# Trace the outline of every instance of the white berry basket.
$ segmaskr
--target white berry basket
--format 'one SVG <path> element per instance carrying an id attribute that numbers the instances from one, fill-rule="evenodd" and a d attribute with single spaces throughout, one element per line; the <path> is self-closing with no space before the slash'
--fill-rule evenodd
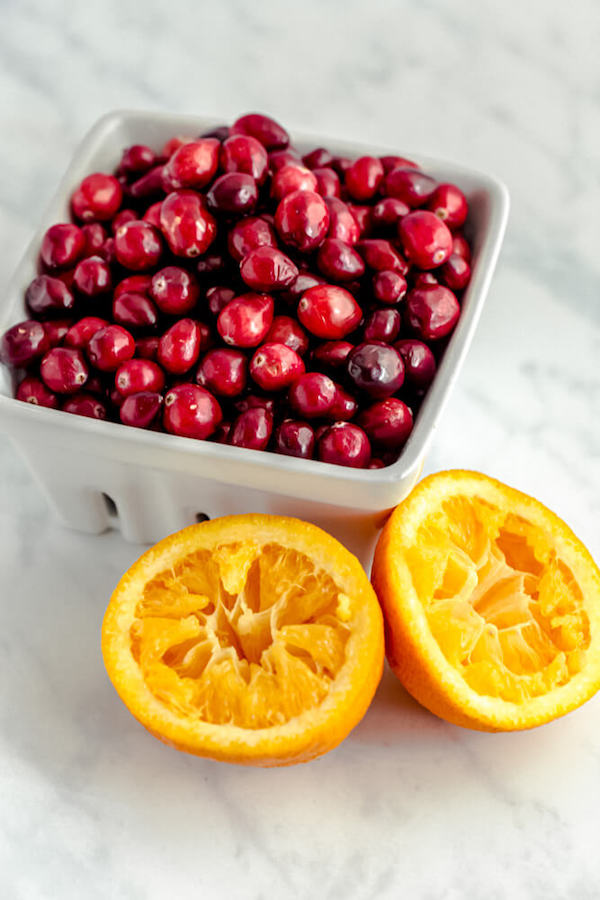
<path id="1" fill-rule="evenodd" d="M 149 543 L 198 520 L 235 513 L 260 512 L 294 516 L 314 522 L 338 538 L 368 566 L 374 543 L 388 511 L 413 490 L 439 419 L 469 347 L 490 284 L 504 234 L 509 206 L 507 189 L 496 178 L 443 161 L 416 155 L 416 160 L 438 180 L 459 184 L 470 202 L 469 227 L 473 240 L 473 274 L 462 301 L 462 313 L 408 440 L 397 462 L 383 469 L 363 470 L 184 438 L 87 418 L 16 401 L 11 371 L 0 365 L 0 428 L 8 434 L 28 464 L 61 523 L 77 530 L 95 534 L 117 526 L 127 541 Z M 113 111 L 99 120 L 81 143 L 9 286 L 0 310 L 0 332 L 28 317 L 24 304 L 25 289 L 37 273 L 37 259 L 42 236 L 51 223 L 69 220 L 69 196 L 84 176 L 94 171 L 113 171 L 125 147 L 139 142 L 159 149 L 169 137 L 179 134 L 196 135 L 221 123 L 199 117 L 124 111 Z M 343 156 L 406 153 L 406 147 L 385 148 L 293 134 L 295 146 L 307 149 L 321 145 Z"/>

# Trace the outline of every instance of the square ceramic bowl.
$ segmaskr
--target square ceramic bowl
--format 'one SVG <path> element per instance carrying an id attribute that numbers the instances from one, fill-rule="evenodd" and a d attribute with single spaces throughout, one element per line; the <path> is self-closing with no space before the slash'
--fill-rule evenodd
<path id="1" fill-rule="evenodd" d="M 12 379 L 7 368 L 0 365 L 0 428 L 10 434 L 62 523 L 78 530 L 96 533 L 118 526 L 128 541 L 150 543 L 195 521 L 232 513 L 265 512 L 296 516 L 314 522 L 336 536 L 366 564 L 387 511 L 409 494 L 418 478 L 437 423 L 464 361 L 490 284 L 504 234 L 509 204 L 506 188 L 494 177 L 417 154 L 416 160 L 438 180 L 456 182 L 466 194 L 470 207 L 469 227 L 473 238 L 473 273 L 462 302 L 462 313 L 404 450 L 395 464 L 379 470 L 360 470 L 147 431 L 76 416 L 14 400 Z M 86 173 L 114 170 L 124 147 L 138 142 L 159 148 L 173 134 L 198 134 L 221 123 L 199 117 L 118 111 L 102 117 L 83 140 L 10 283 L 0 309 L 0 333 L 25 317 L 24 290 L 37 273 L 37 258 L 43 233 L 54 221 L 69 221 L 69 197 Z M 295 144 L 302 149 L 322 145 L 343 156 L 405 152 L 405 147 L 391 149 L 294 134 Z"/>

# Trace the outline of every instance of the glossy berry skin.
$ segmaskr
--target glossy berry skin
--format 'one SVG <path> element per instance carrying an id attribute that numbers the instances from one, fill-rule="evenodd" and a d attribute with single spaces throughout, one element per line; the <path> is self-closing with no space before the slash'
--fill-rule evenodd
<path id="1" fill-rule="evenodd" d="M 194 258 L 205 253 L 215 239 L 217 231 L 216 221 L 209 211 L 202 196 L 189 190 L 171 192 L 162 203 L 160 215 L 161 230 L 172 252 L 177 256 L 189 258 Z"/>
<path id="2" fill-rule="evenodd" d="M 312 459 L 314 454 L 315 442 L 314 430 L 309 423 L 301 420 L 286 419 L 276 429 L 274 437 L 274 449 L 277 453 L 304 459 Z"/>
<path id="3" fill-rule="evenodd" d="M 148 359 L 156 362 L 158 352 L 159 338 L 156 336 L 145 336 L 136 339 L 136 356 L 142 359 Z"/>
<path id="4" fill-rule="evenodd" d="M 79 186 L 74 192 L 71 198 L 71 206 L 74 216 L 84 222 L 97 221 L 109 221 L 114 217 L 121 205 L 123 194 L 121 185 L 115 176 L 99 173 L 94 173 L 84 178 Z"/>
<path id="5" fill-rule="evenodd" d="M 352 295 L 347 290 L 333 285 L 325 284 L 308 289 L 302 296 L 297 309 L 298 317 L 302 325 L 313 335 L 320 338 L 330 340 L 338 340 L 350 333 L 358 326 L 362 316 L 362 310 Z"/>
<path id="6" fill-rule="evenodd" d="M 305 367 L 301 357 L 293 350 L 284 344 L 271 342 L 262 344 L 253 355 L 249 367 L 249 372 L 254 382 L 263 390 L 268 392 L 282 390 L 290 385 L 301 375 L 305 372 Z"/>
<path id="7" fill-rule="evenodd" d="M 463 234 L 457 234 L 453 234 L 452 255 L 457 255 L 470 263 L 472 255 L 470 246 Z"/>
<path id="8" fill-rule="evenodd" d="M 0 341 L 0 360 L 6 364 L 15 367 L 26 366 L 45 353 L 51 346 L 43 324 L 34 320 L 26 320 L 11 327 L 5 332 Z"/>
<path id="9" fill-rule="evenodd" d="M 87 353 L 91 363 L 98 369 L 104 372 L 116 371 L 120 364 L 133 357 L 135 350 L 135 341 L 129 331 L 119 325 L 109 325 L 96 331 L 90 339 L 87 346 Z"/>
<path id="10" fill-rule="evenodd" d="M 265 338 L 266 342 L 277 343 L 283 344 L 295 351 L 299 356 L 303 356 L 308 349 L 309 343 L 308 335 L 296 319 L 286 315 L 274 316 L 272 324 Z"/>
<path id="11" fill-rule="evenodd" d="M 127 176 L 138 176 L 146 172 L 154 166 L 155 162 L 155 153 L 148 145 L 136 144 L 129 147 L 124 150 L 118 167 L 118 172 Z"/>
<path id="12" fill-rule="evenodd" d="M 228 397 L 238 396 L 245 389 L 247 381 L 247 360 L 243 352 L 229 348 L 216 348 L 207 352 L 202 359 L 196 374 L 196 382 L 217 396 Z"/>
<path id="13" fill-rule="evenodd" d="M 229 444 L 240 447 L 257 450 L 264 450 L 268 445 L 273 429 L 273 414 L 266 409 L 258 407 L 249 409 L 239 415 L 233 424 L 228 437 Z"/>
<path id="14" fill-rule="evenodd" d="M 155 421 L 162 407 L 163 399 L 161 393 L 150 391 L 140 391 L 142 392 L 132 394 L 126 397 L 121 404 L 119 410 L 119 416 L 122 423 L 133 427 L 144 428 L 149 428 Z"/>
<path id="15" fill-rule="evenodd" d="M 350 203 L 352 204 L 348 204 L 351 212 L 358 224 L 361 237 L 367 237 L 372 230 L 372 224 L 371 213 L 372 207 L 368 205 L 360 205 Z"/>
<path id="16" fill-rule="evenodd" d="M 130 359 L 117 368 L 115 376 L 115 386 L 119 393 L 125 397 L 143 391 L 161 392 L 164 388 L 165 380 L 164 372 L 157 363 L 147 359 Z"/>
<path id="17" fill-rule="evenodd" d="M 385 449 L 392 450 L 400 449 L 404 445 L 412 430 L 413 424 L 413 418 L 410 410 L 403 401 L 397 398 L 391 397 L 376 402 L 362 411 L 357 420 L 358 424 L 363 428 L 372 443 Z"/>
<path id="18" fill-rule="evenodd" d="M 383 165 L 377 157 L 363 156 L 355 161 L 345 174 L 345 186 L 350 196 L 355 200 L 361 203 L 371 199 L 377 192 L 383 180 L 384 174 Z"/>
<path id="19" fill-rule="evenodd" d="M 201 336 L 199 326 L 193 319 L 183 318 L 174 323 L 160 338 L 157 356 L 157 360 L 166 371 L 172 374 L 182 374 L 188 371 L 197 361 L 199 356 Z"/>
<path id="20" fill-rule="evenodd" d="M 366 433 L 358 426 L 348 422 L 338 422 L 329 427 L 319 440 L 318 447 L 318 457 L 321 461 L 356 468 L 367 468 L 371 457 L 371 447 Z"/>
<path id="21" fill-rule="evenodd" d="M 250 289 L 257 291 L 276 291 L 289 286 L 298 276 L 298 270 L 292 260 L 281 251 L 272 247 L 264 246 L 251 251 L 242 261 L 240 267 L 240 273 L 243 280 Z"/>
<path id="22" fill-rule="evenodd" d="M 300 164 L 292 164 L 280 168 L 273 176 L 271 183 L 271 197 L 279 201 L 289 194 L 295 191 L 316 191 L 318 183 L 317 178 L 313 172 Z"/>
<path id="23" fill-rule="evenodd" d="M 322 197 L 313 191 L 294 191 L 283 198 L 277 208 L 275 215 L 275 227 L 282 240 L 287 244 L 304 253 L 316 249 L 325 239 L 329 226 L 329 214 L 328 209 Z"/>
<path id="24" fill-rule="evenodd" d="M 121 294 L 126 293 L 132 293 L 149 295 L 152 280 L 152 276 L 147 274 L 140 274 L 127 277 L 119 282 L 114 289 L 113 297 L 117 297 Z"/>
<path id="25" fill-rule="evenodd" d="M 336 399 L 337 391 L 335 382 L 326 375 L 315 372 L 307 372 L 296 379 L 290 388 L 288 399 L 292 409 L 303 418 L 309 420 L 328 416 Z"/>
<path id="26" fill-rule="evenodd" d="M 289 149 L 283 149 L 271 151 L 268 155 L 269 161 L 269 170 L 272 174 L 276 173 L 280 169 L 288 165 L 306 165 L 301 158 L 297 151 Z M 311 168 L 309 165 L 307 168 Z"/>
<path id="27" fill-rule="evenodd" d="M 219 313 L 235 298 L 235 291 L 231 288 L 217 285 L 210 288 L 206 293 L 205 298 L 212 316 L 218 317 Z"/>
<path id="28" fill-rule="evenodd" d="M 214 181 L 206 196 L 208 204 L 212 210 L 218 213 L 240 216 L 250 214 L 255 209 L 258 199 L 258 187 L 254 178 L 250 175 L 240 172 L 230 172 L 221 176 Z"/>
<path id="29" fill-rule="evenodd" d="M 423 287 L 440 284 L 436 275 L 431 271 L 422 271 L 415 274 L 413 287 Z"/>
<path id="30" fill-rule="evenodd" d="M 301 271 L 289 288 L 282 292 L 280 296 L 289 306 L 296 306 L 301 297 L 310 288 L 327 283 L 324 278 L 311 272 L 305 271 Z"/>
<path id="31" fill-rule="evenodd" d="M 44 383 L 38 378 L 34 376 L 26 376 L 20 383 L 17 388 L 15 396 L 18 400 L 40 406 L 56 409 L 59 407 L 59 401 L 57 395 L 48 389 Z"/>
<path id="32" fill-rule="evenodd" d="M 29 311 L 33 316 L 45 317 L 64 314 L 74 306 L 74 298 L 70 290 L 60 279 L 45 275 L 41 275 L 33 280 L 27 289 L 25 296 L 26 304 Z"/>
<path id="33" fill-rule="evenodd" d="M 147 208 L 143 215 L 142 220 L 152 225 L 156 228 L 160 230 L 160 213 L 162 205 L 162 201 L 157 201 Z"/>
<path id="34" fill-rule="evenodd" d="M 241 219 L 229 230 L 227 239 L 229 252 L 233 259 L 239 262 L 253 250 L 263 246 L 277 248 L 277 239 L 273 226 L 262 218 L 249 216 Z"/>
<path id="35" fill-rule="evenodd" d="M 150 198 L 157 198 L 164 196 L 163 175 L 164 165 L 160 164 L 152 168 L 129 186 L 128 191 L 131 197 L 137 200 L 147 200 Z"/>
<path id="36" fill-rule="evenodd" d="M 152 276 L 150 288 L 150 293 L 157 306 L 162 312 L 172 315 L 182 315 L 192 310 L 200 298 L 200 289 L 197 279 L 186 270 L 176 266 L 169 266 L 162 269 Z"/>
<path id="37" fill-rule="evenodd" d="M 351 394 L 338 384 L 336 384 L 336 393 L 333 404 L 329 411 L 328 416 L 335 421 L 346 421 L 352 419 L 358 410 L 358 402 Z"/>
<path id="38" fill-rule="evenodd" d="M 43 238 L 40 253 L 41 259 L 45 267 L 50 270 L 67 268 L 75 265 L 85 252 L 86 246 L 86 239 L 84 234 L 78 226 L 71 224 L 56 224 L 49 227 Z"/>
<path id="39" fill-rule="evenodd" d="M 470 280 L 471 274 L 471 268 L 469 263 L 462 257 L 452 253 L 441 268 L 439 273 L 443 283 L 449 288 L 454 291 L 462 290 L 466 287 Z"/>
<path id="40" fill-rule="evenodd" d="M 65 345 L 75 349 L 82 349 L 86 348 L 89 341 L 97 331 L 109 325 L 109 321 L 101 317 L 91 316 L 86 316 L 74 323 L 68 330 L 64 338 Z"/>
<path id="41" fill-rule="evenodd" d="M 138 217 L 137 213 L 131 209 L 123 209 L 117 213 L 111 223 L 111 230 L 114 235 L 119 228 L 131 221 L 136 221 Z"/>
<path id="42" fill-rule="evenodd" d="M 416 210 L 401 219 L 399 225 L 399 235 L 406 257 L 421 269 L 428 270 L 442 265 L 450 256 L 452 252 L 452 234 L 444 223 L 433 212 L 426 210 Z"/>
<path id="43" fill-rule="evenodd" d="M 158 313 L 155 305 L 145 294 L 132 293 L 122 293 L 114 297 L 112 307 L 112 316 L 115 322 L 128 328 L 141 328 L 154 326 L 158 320 Z"/>
<path id="44" fill-rule="evenodd" d="M 189 188 L 199 190 L 205 187 L 213 178 L 218 168 L 219 158 L 220 142 L 212 137 L 184 144 L 174 151 L 165 165 L 162 173 L 163 185 L 167 192 Z"/>
<path id="45" fill-rule="evenodd" d="M 371 397 L 380 399 L 390 396 L 400 389 L 404 380 L 404 365 L 401 355 L 394 347 L 379 341 L 372 341 L 359 344 L 348 356 L 347 365 L 347 373 L 350 380 L 357 388 Z"/>
<path id="46" fill-rule="evenodd" d="M 447 288 L 441 285 L 431 285 L 413 289 L 407 294 L 406 303 L 406 319 L 418 338 L 425 341 L 437 340 L 446 336 L 452 332 L 460 315 L 460 307 L 454 294 Z"/>
<path id="47" fill-rule="evenodd" d="M 81 230 L 85 239 L 85 249 L 83 255 L 86 257 L 95 255 L 99 253 L 105 242 L 108 237 L 106 230 L 100 223 L 94 222 L 82 226 Z"/>
<path id="48" fill-rule="evenodd" d="M 405 277 L 409 269 L 408 263 L 392 245 L 388 240 L 380 239 L 365 239 L 360 241 L 356 245 L 356 249 L 360 254 L 365 262 L 366 266 L 377 272 L 382 271 L 395 271 Z"/>
<path id="49" fill-rule="evenodd" d="M 88 379 L 89 370 L 81 351 L 70 348 L 57 347 L 49 350 L 42 359 L 40 366 L 40 375 L 45 385 L 52 391 L 56 393 L 73 393 L 82 388 Z"/>
<path id="50" fill-rule="evenodd" d="M 62 406 L 63 411 L 69 413 L 94 419 L 103 420 L 107 418 L 107 412 L 105 404 L 94 395 L 86 392 L 81 392 L 72 396 L 65 400 Z"/>
<path id="51" fill-rule="evenodd" d="M 424 342 L 414 339 L 402 339 L 394 345 L 402 356 L 405 368 L 405 378 L 406 384 L 420 390 L 428 388 L 436 374 L 436 363 L 434 355 L 430 348 Z"/>
<path id="52" fill-rule="evenodd" d="M 230 134 L 244 134 L 256 138 L 268 151 L 287 148 L 290 140 L 287 131 L 273 119 L 265 115 L 253 113 L 238 118 L 231 127 Z"/>
<path id="53" fill-rule="evenodd" d="M 401 316 L 398 310 L 393 308 L 386 309 L 377 309 L 370 313 L 366 319 L 363 330 L 363 340 L 367 342 L 376 341 L 381 341 L 387 343 L 391 343 L 397 339 L 401 326 Z"/>
<path id="54" fill-rule="evenodd" d="M 408 285 L 405 277 L 398 272 L 391 270 L 383 270 L 376 273 L 373 277 L 373 295 L 378 301 L 386 304 L 393 305 L 400 303 L 405 296 L 407 292 Z"/>
<path id="55" fill-rule="evenodd" d="M 272 324 L 274 306 L 272 298 L 266 294 L 248 293 L 237 297 L 228 304 L 219 314 L 217 322 L 217 329 L 221 337 L 226 344 L 237 347 L 255 347 L 262 343 Z"/>
<path id="56" fill-rule="evenodd" d="M 269 397 L 253 393 L 247 393 L 244 397 L 239 399 L 233 404 L 236 411 L 240 414 L 250 409 L 260 408 L 265 409 L 274 415 L 275 410 L 275 401 L 273 397 Z"/>
<path id="57" fill-rule="evenodd" d="M 326 148 L 318 147 L 303 156 L 302 159 L 303 164 L 308 168 L 312 170 L 323 167 L 329 167 L 334 159 L 333 155 Z"/>
<path id="58" fill-rule="evenodd" d="M 393 170 L 399 168 L 408 168 L 419 169 L 418 164 L 406 158 L 396 155 L 387 155 L 379 158 L 383 166 L 386 175 Z"/>
<path id="59" fill-rule="evenodd" d="M 120 227 L 114 235 L 114 248 L 117 261 L 124 267 L 133 271 L 143 271 L 153 268 L 159 261 L 163 248 L 159 232 L 149 223 L 141 221 L 132 221 Z"/>
<path id="60" fill-rule="evenodd" d="M 78 292 L 85 297 L 92 298 L 105 293 L 110 290 L 112 283 L 111 271 L 109 266 L 100 256 L 90 256 L 78 263 L 75 270 L 73 283 Z"/>
<path id="61" fill-rule="evenodd" d="M 349 354 L 353 349 L 354 345 L 346 341 L 327 341 L 318 345 L 314 350 L 312 354 L 313 363 L 317 368 L 321 366 L 334 369 L 344 367 L 347 358 Z"/>
<path id="62" fill-rule="evenodd" d="M 317 266 L 326 278 L 336 282 L 351 281 L 362 276 L 365 270 L 365 265 L 361 257 L 352 246 L 334 238 L 327 238 L 320 247 L 317 254 Z"/>
<path id="63" fill-rule="evenodd" d="M 338 239 L 352 246 L 360 239 L 360 227 L 349 206 L 343 201 L 336 197 L 325 197 L 325 201 L 329 214 L 329 226 L 327 235 L 329 238 Z"/>
<path id="64" fill-rule="evenodd" d="M 397 223 L 402 217 L 410 212 L 410 207 L 400 199 L 392 197 L 385 197 L 379 201 L 372 207 L 371 214 L 371 221 L 374 228 L 396 230 Z"/>
<path id="65" fill-rule="evenodd" d="M 464 223 L 467 217 L 468 211 L 468 206 L 466 198 L 462 191 L 454 184 L 444 183 L 437 186 L 426 207 L 443 220 L 450 230 L 454 230 L 460 228 Z"/>
<path id="66" fill-rule="evenodd" d="M 317 193 L 324 197 L 340 197 L 341 193 L 341 185 L 339 177 L 333 168 L 327 167 L 313 169 L 313 173 L 317 181 L 316 188 Z"/>
<path id="67" fill-rule="evenodd" d="M 412 208 L 423 206 L 431 199 L 437 186 L 437 182 L 422 171 L 411 168 L 395 168 L 386 176 L 384 184 L 384 192 L 387 196 L 399 199 Z"/>
<path id="68" fill-rule="evenodd" d="M 217 252 L 201 257 L 196 264 L 196 272 L 202 277 L 212 277 L 218 275 L 225 275 L 228 261 L 223 254 Z"/>
<path id="69" fill-rule="evenodd" d="M 73 319 L 51 319 L 43 322 L 43 326 L 47 336 L 49 344 L 49 348 L 61 345 L 73 323 Z"/>
<path id="70" fill-rule="evenodd" d="M 210 392 L 195 384 L 187 383 L 172 387 L 164 397 L 163 425 L 168 432 L 181 436 L 199 439 L 206 439 L 214 432 L 222 419 L 222 413 L 219 403 Z"/>
<path id="71" fill-rule="evenodd" d="M 263 183 L 267 175 L 269 163 L 268 153 L 262 144 L 254 137 L 247 135 L 232 135 L 223 142 L 220 149 L 220 168 L 224 173 L 239 172 L 252 176 L 259 185 Z"/>

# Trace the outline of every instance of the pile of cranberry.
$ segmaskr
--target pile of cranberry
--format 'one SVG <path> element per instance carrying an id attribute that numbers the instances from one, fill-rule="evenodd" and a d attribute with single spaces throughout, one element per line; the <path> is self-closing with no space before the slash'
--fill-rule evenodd
<path id="1" fill-rule="evenodd" d="M 301 157 L 281 125 L 264 115 L 250 114 L 198 138 L 172 138 L 159 154 L 146 145 L 126 148 L 114 175 L 96 173 L 86 176 L 70 198 L 74 224 L 55 224 L 46 231 L 40 250 L 40 273 L 26 289 L 26 306 L 32 318 L 11 327 L 0 340 L 0 359 L 19 370 L 18 399 L 72 413 L 180 435 L 355 467 L 377 468 L 394 462 L 410 434 L 417 409 L 434 376 L 438 360 L 461 312 L 457 296 L 470 278 L 470 248 L 461 230 L 469 210 L 463 193 L 455 185 L 438 183 L 411 161 L 398 156 L 343 158 L 318 147 Z"/>

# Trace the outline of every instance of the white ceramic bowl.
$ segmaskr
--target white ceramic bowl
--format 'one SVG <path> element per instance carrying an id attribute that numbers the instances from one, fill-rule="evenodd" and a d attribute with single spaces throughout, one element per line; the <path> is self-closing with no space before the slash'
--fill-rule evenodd
<path id="1" fill-rule="evenodd" d="M 127 541 L 152 542 L 201 518 L 244 512 L 267 512 L 307 518 L 336 536 L 366 564 L 387 511 L 408 494 L 418 478 L 440 416 L 469 347 L 488 290 L 504 234 L 509 205 L 507 189 L 494 177 L 417 154 L 415 159 L 438 180 L 458 183 L 470 203 L 469 227 L 473 237 L 473 275 L 462 302 L 462 313 L 406 446 L 396 463 L 380 470 L 361 470 L 173 436 L 85 418 L 15 401 L 10 370 L 0 365 L 0 427 L 12 437 L 62 523 L 85 532 L 101 532 L 111 525 L 119 527 Z M 199 117 L 118 111 L 102 117 L 81 143 L 11 282 L 0 310 L 0 332 L 26 317 L 24 291 L 37 272 L 37 258 L 43 233 L 53 222 L 69 220 L 69 198 L 76 185 L 91 171 L 113 171 L 124 147 L 138 142 L 159 148 L 171 135 L 198 134 L 221 123 Z M 392 149 L 293 134 L 295 146 L 306 149 L 321 145 L 344 156 L 406 152 L 404 147 Z"/>

